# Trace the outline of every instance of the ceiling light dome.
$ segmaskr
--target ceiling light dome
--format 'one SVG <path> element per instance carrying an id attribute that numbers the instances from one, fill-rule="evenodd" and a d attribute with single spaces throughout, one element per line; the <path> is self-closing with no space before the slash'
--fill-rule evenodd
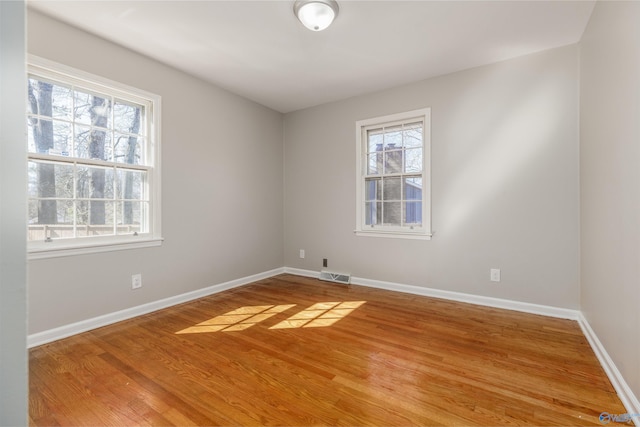
<path id="1" fill-rule="evenodd" d="M 338 14 L 339 7 L 335 0 L 297 0 L 294 4 L 294 13 L 304 26 L 313 31 L 321 31 L 325 29 L 331 24 Z"/>

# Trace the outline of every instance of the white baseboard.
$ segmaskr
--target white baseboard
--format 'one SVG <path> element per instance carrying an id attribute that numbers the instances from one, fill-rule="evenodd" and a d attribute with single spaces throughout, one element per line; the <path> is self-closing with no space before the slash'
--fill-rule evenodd
<path id="1" fill-rule="evenodd" d="M 162 309 L 234 288 L 260 280 L 275 276 L 284 272 L 284 267 L 272 270 L 215 285 L 134 307 L 115 312 L 59 327 L 30 335 L 27 338 L 27 346 L 30 348 L 51 342 L 87 331 Z"/>
<path id="2" fill-rule="evenodd" d="M 284 273 L 296 275 L 306 277 L 315 278 L 319 278 L 320 273 L 319 271 L 315 271 L 302 269 L 287 267 L 284 268 Z"/>
<path id="3" fill-rule="evenodd" d="M 497 308 L 507 309 L 517 311 L 565 319 L 578 320 L 580 312 L 575 310 L 543 305 L 528 303 L 496 298 L 443 290 L 369 279 L 356 277 L 351 276 L 351 281 L 352 284 L 393 291 L 443 299 Z M 291 274 L 316 278 L 319 276 L 319 272 L 307 270 L 285 267 L 284 272 Z"/>
<path id="4" fill-rule="evenodd" d="M 628 414 L 632 414 L 636 415 L 632 419 L 636 426 L 640 426 L 640 403 L 627 383 L 595 333 L 582 313 L 580 314 L 578 322 L 585 336 L 589 342 L 600 363 L 612 384 L 618 396 L 625 407 Z"/>

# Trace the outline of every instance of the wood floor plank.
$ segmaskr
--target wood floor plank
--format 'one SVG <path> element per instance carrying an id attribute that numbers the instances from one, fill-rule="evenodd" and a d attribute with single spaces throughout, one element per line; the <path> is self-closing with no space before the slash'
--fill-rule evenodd
<path id="1" fill-rule="evenodd" d="M 346 286 L 285 274 L 38 347 L 30 350 L 30 426 L 113 425 L 296 425 L 300 426 L 517 425 L 599 425 L 600 412 L 622 413 L 626 412 L 576 322 L 356 286 Z"/>

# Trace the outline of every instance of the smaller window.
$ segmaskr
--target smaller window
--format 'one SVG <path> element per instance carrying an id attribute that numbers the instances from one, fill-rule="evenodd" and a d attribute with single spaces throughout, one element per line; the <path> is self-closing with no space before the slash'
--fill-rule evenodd
<path id="1" fill-rule="evenodd" d="M 364 120 L 356 122 L 357 156 L 357 179 L 356 234 L 362 236 L 414 238 L 429 239 L 431 235 L 430 216 L 430 108 Z"/>

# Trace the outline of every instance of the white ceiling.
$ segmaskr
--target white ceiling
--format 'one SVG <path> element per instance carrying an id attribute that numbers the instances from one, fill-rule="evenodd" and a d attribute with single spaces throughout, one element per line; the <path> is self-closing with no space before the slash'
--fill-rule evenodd
<path id="1" fill-rule="evenodd" d="M 594 7 L 595 1 L 369 1 L 339 0 L 340 12 L 332 26 L 321 32 L 308 31 L 292 14 L 293 0 L 231 1 L 83 1 L 29 0 L 30 7 L 208 81 L 280 112 L 287 112 L 421 80 L 522 55 L 578 42 Z"/>

